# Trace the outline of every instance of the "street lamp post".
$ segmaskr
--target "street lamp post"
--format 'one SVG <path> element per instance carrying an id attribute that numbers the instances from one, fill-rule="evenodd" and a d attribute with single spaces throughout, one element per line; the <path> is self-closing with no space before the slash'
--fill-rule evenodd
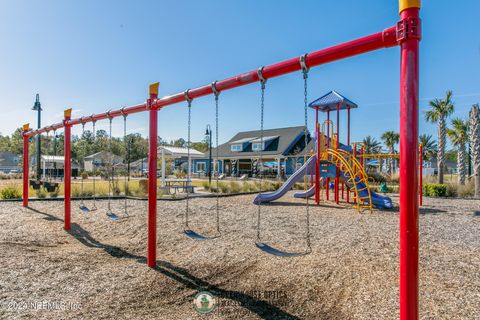
<path id="1" fill-rule="evenodd" d="M 37 148 L 36 155 L 36 175 L 37 181 L 40 180 L 41 176 L 41 136 L 39 133 L 36 138 L 37 138 L 36 147 Z M 36 99 L 34 105 L 33 104 L 32 110 L 37 111 L 37 119 L 38 129 L 42 128 L 41 127 L 41 110 L 42 112 L 41 104 L 39 100 L 39 94 L 36 94 Z"/>
<path id="2" fill-rule="evenodd" d="M 207 135 L 209 140 L 208 139 L 209 157 L 208 174 L 209 180 L 209 186 L 211 185 L 212 167 L 212 132 L 211 128 L 209 124 L 207 124 L 205 135 Z"/>

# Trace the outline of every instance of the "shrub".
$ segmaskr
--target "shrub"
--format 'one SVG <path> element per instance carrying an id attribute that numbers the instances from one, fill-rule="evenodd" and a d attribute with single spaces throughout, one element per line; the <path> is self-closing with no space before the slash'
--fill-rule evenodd
<path id="1" fill-rule="evenodd" d="M 37 198 L 41 199 L 46 198 L 47 194 L 43 189 L 44 188 L 39 188 L 41 189 L 36 190 L 36 194 Z"/>
<path id="2" fill-rule="evenodd" d="M 438 197 L 443 197 L 447 196 L 447 185 L 443 184 L 427 184 L 425 185 L 424 186 L 424 194 L 425 196 Z"/>
<path id="3" fill-rule="evenodd" d="M 230 184 L 230 193 L 239 193 L 241 190 L 241 185 L 237 182 L 235 181 L 231 181 Z"/>
<path id="4" fill-rule="evenodd" d="M 229 191 L 229 186 L 228 184 L 223 182 L 219 182 L 218 186 L 218 190 L 219 189 L 221 193 L 228 193 Z"/>
<path id="5" fill-rule="evenodd" d="M 7 186 L 0 190 L 0 197 L 3 199 L 17 199 L 22 197 L 20 190 L 13 186 Z"/>
<path id="6" fill-rule="evenodd" d="M 86 171 L 82 171 L 81 174 L 81 178 L 84 179 L 88 179 L 88 172 Z"/>
<path id="7" fill-rule="evenodd" d="M 461 197 L 473 197 L 474 195 L 475 188 L 474 184 L 473 179 L 472 180 L 468 182 L 464 185 L 458 185 L 457 192 L 458 196 Z"/>
<path id="8" fill-rule="evenodd" d="M 386 182 L 387 179 L 386 179 L 385 175 L 377 172 L 371 172 L 373 173 L 368 173 L 369 178 L 371 178 L 372 179 L 374 183 L 382 183 Z"/>
<path id="9" fill-rule="evenodd" d="M 447 185 L 446 183 L 446 196 L 449 197 L 454 197 L 458 196 L 458 185 L 452 183 L 448 183 Z"/>
<path id="10" fill-rule="evenodd" d="M 207 181 L 202 181 L 202 186 L 204 189 L 205 190 L 209 190 L 210 188 L 209 182 Z"/>
<path id="11" fill-rule="evenodd" d="M 59 189 L 58 189 L 55 191 L 50 193 L 50 198 L 57 198 L 59 194 Z"/>

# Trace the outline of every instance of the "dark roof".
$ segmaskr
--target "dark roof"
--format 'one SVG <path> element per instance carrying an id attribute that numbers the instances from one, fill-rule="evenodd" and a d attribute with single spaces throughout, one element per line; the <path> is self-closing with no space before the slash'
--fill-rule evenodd
<path id="1" fill-rule="evenodd" d="M 309 107 L 316 109 L 317 107 L 320 111 L 324 112 L 328 111 L 337 110 L 337 105 L 340 104 L 340 110 L 351 108 L 356 108 L 359 106 L 353 102 L 337 92 L 333 90 L 323 96 L 310 103 Z"/>
<path id="2" fill-rule="evenodd" d="M 267 144 L 266 150 L 262 151 L 262 156 L 281 156 L 286 154 L 303 136 L 304 126 L 299 126 L 293 127 L 269 129 L 264 130 L 264 137 L 278 136 L 278 138 L 273 139 L 270 144 Z M 249 142 L 244 151 L 236 152 L 231 152 L 231 142 L 250 138 L 255 139 L 260 138 L 260 130 L 256 130 L 254 131 L 247 131 L 238 133 L 227 142 L 219 146 L 219 157 L 224 158 L 252 157 L 256 157 L 260 155 L 260 151 L 252 151 L 252 146 Z M 212 149 L 212 156 L 216 157 L 216 150 Z"/>

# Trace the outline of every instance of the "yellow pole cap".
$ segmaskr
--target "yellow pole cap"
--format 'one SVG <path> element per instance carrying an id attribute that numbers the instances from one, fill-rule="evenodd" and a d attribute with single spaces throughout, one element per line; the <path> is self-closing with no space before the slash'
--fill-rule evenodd
<path id="1" fill-rule="evenodd" d="M 149 87 L 149 94 L 152 95 L 158 95 L 159 87 L 159 82 L 158 82 L 151 84 Z"/>
<path id="2" fill-rule="evenodd" d="M 23 125 L 23 130 L 25 131 L 29 131 L 30 130 L 29 123 L 27 123 Z"/>
<path id="3" fill-rule="evenodd" d="M 399 12 L 401 12 L 406 9 L 413 8 L 421 8 L 421 0 L 399 0 Z"/>
<path id="4" fill-rule="evenodd" d="M 72 108 L 68 108 L 70 109 L 65 109 L 64 112 L 64 117 L 66 118 L 70 118 L 72 113 Z"/>

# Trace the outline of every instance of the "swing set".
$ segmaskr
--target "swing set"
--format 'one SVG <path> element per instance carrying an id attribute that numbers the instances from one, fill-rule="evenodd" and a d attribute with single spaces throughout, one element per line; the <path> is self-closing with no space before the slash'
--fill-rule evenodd
<path id="1" fill-rule="evenodd" d="M 400 191 L 400 319 L 418 319 L 418 213 L 419 209 L 418 186 L 418 113 L 418 98 L 419 44 L 421 36 L 421 28 L 419 15 L 420 7 L 420 0 L 399 0 L 399 10 L 400 20 L 393 26 L 373 34 L 261 68 L 193 89 L 160 98 L 158 96 L 159 83 L 150 85 L 148 99 L 143 103 L 82 118 L 72 119 L 71 109 L 65 110 L 63 122 L 36 130 L 30 130 L 29 124 L 23 125 L 23 206 L 28 208 L 29 168 L 28 162 L 29 156 L 28 144 L 29 138 L 54 129 L 64 128 L 64 154 L 65 158 L 64 177 L 65 192 L 64 201 L 64 230 L 70 230 L 71 226 L 71 127 L 77 125 L 107 119 L 111 120 L 116 117 L 142 112 L 148 112 L 149 118 L 148 189 L 148 210 L 147 265 L 152 268 L 156 266 L 157 226 L 157 169 L 158 111 L 167 106 L 187 101 L 190 109 L 192 100 L 204 96 L 213 94 L 216 102 L 216 124 L 218 133 L 218 98 L 220 93 L 237 87 L 259 82 L 264 86 L 266 80 L 301 70 L 306 83 L 306 70 L 324 64 L 373 51 L 396 46 L 400 47 L 400 181 L 402 187 Z M 220 236 L 218 196 L 216 205 L 217 219 L 217 235 L 209 237 L 190 229 L 188 199 L 187 195 L 184 234 L 192 239 L 205 240 Z M 256 246 L 265 251 L 282 256 L 298 256 L 306 253 L 289 253 L 274 248 L 261 241 L 260 226 L 262 206 L 258 205 Z M 307 197 L 306 209 L 307 219 L 307 253 L 311 251 L 309 240 L 309 206 Z M 262 87 L 262 107 L 264 89 Z M 109 213 L 114 215 L 109 205 Z"/>

